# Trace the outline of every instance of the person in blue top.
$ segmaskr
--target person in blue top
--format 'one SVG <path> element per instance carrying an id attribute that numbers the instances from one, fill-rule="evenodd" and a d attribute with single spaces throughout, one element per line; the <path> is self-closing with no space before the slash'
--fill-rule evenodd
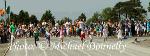
<path id="1" fill-rule="evenodd" d="M 49 27 L 48 26 L 45 33 L 46 41 L 47 43 L 50 48 L 50 44 L 51 32 L 51 28 Z"/>
<path id="2" fill-rule="evenodd" d="M 147 23 L 147 33 L 150 34 L 150 19 Z"/>

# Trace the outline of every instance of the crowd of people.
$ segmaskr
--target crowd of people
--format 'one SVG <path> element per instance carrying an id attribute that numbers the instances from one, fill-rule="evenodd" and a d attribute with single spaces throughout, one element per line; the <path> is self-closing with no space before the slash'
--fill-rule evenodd
<path id="1" fill-rule="evenodd" d="M 84 20 L 81 19 L 79 20 L 74 21 L 74 23 L 68 21 L 61 25 L 56 25 L 54 26 L 50 23 L 45 22 L 36 24 L 33 24 L 31 23 L 28 25 L 23 24 L 15 25 L 16 24 L 12 22 L 9 24 L 5 24 L 5 22 L 3 21 L 1 22 L 0 27 L 0 32 L 1 42 L 3 43 L 11 41 L 11 44 L 14 40 L 15 39 L 33 37 L 35 42 L 36 47 L 37 45 L 36 41 L 40 40 L 39 39 L 39 37 L 45 37 L 47 40 L 48 45 L 50 46 L 50 41 L 51 37 L 59 37 L 63 45 L 64 37 L 72 37 L 79 36 L 81 40 L 82 44 L 87 37 L 91 38 L 90 39 L 90 41 L 91 43 L 94 37 L 92 36 L 95 36 L 99 38 L 103 38 L 105 42 L 106 40 L 107 42 L 107 38 L 111 36 L 115 36 L 120 40 L 126 39 L 130 37 L 137 36 L 149 36 L 150 34 L 150 20 L 144 21 L 137 21 L 129 19 L 124 20 L 116 22 L 111 22 L 111 20 L 105 21 L 99 21 L 93 22 L 89 25 L 86 25 Z"/>

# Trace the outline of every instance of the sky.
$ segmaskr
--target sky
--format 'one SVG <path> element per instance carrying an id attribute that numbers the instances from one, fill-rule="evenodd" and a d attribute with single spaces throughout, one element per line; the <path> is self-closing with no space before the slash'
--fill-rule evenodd
<path id="1" fill-rule="evenodd" d="M 29 12 L 29 14 L 31 14 L 36 15 L 38 19 L 40 19 L 43 13 L 47 10 L 51 10 L 53 15 L 53 17 L 54 15 L 56 19 L 61 19 L 65 17 L 70 17 L 68 18 L 74 19 L 78 18 L 78 15 L 79 17 L 81 13 L 86 13 L 84 14 L 88 17 L 87 18 L 93 17 L 91 16 L 95 13 L 93 12 L 101 12 L 104 8 L 108 7 L 112 7 L 117 3 L 121 1 L 129 1 L 127 0 L 7 0 L 7 5 L 11 6 L 11 11 L 17 14 L 18 14 L 20 10 L 24 10 Z M 147 9 L 148 5 L 150 1 L 150 0 L 141 0 L 142 4 L 144 7 L 145 8 Z M 4 8 L 4 0 L 0 0 L 0 8 Z"/>

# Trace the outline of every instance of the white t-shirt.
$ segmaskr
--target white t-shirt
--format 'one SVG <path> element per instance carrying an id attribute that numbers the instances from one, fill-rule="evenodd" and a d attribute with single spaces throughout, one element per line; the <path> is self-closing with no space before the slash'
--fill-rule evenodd
<path id="1" fill-rule="evenodd" d="M 123 38 L 121 29 L 119 29 L 118 32 L 118 37 L 117 35 L 118 39 L 120 38 Z"/>
<path id="2" fill-rule="evenodd" d="M 33 27 L 33 24 L 30 24 L 29 27 Z"/>
<path id="3" fill-rule="evenodd" d="M 46 22 L 42 22 L 42 25 L 46 25 Z"/>
<path id="4" fill-rule="evenodd" d="M 84 23 L 81 21 L 79 21 L 79 28 L 83 29 L 82 28 L 84 27 Z"/>

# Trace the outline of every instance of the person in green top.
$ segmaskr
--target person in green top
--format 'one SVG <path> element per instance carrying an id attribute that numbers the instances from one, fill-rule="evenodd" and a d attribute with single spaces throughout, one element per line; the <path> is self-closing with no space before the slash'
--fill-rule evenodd
<path id="1" fill-rule="evenodd" d="M 15 26 L 13 21 L 11 25 L 10 25 L 11 37 L 11 45 L 12 45 L 15 38 L 14 36 L 15 32 Z"/>
<path id="2" fill-rule="evenodd" d="M 97 37 L 99 37 L 99 33 L 100 35 L 99 30 L 100 32 L 99 28 L 100 28 L 98 24 L 97 23 L 96 28 Z"/>
<path id="3" fill-rule="evenodd" d="M 37 28 L 38 27 L 35 27 L 34 32 L 34 38 L 35 44 L 37 47 L 37 42 L 35 41 L 39 41 L 39 32 Z"/>
<path id="4" fill-rule="evenodd" d="M 15 26 L 13 22 L 12 23 L 10 26 L 11 33 L 13 33 L 14 35 L 15 31 Z"/>

